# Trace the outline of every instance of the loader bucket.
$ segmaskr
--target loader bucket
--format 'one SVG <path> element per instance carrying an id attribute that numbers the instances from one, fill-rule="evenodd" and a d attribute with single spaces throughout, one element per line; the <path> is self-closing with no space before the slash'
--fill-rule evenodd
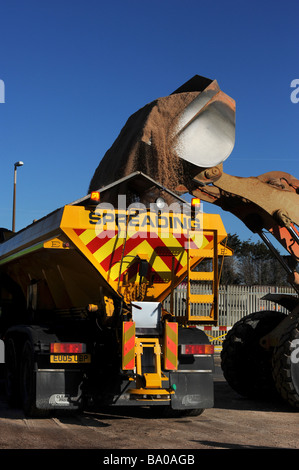
<path id="1" fill-rule="evenodd" d="M 235 105 L 234 101 L 221 91 L 216 81 L 213 81 L 199 94 L 191 102 L 180 114 L 174 132 L 174 148 L 179 158 L 199 167 L 212 167 L 221 163 L 226 160 L 233 150 L 235 139 Z"/>
<path id="2" fill-rule="evenodd" d="M 105 154 L 95 172 L 88 189 L 89 193 L 130 174 L 136 171 L 140 171 L 159 182 L 169 189 L 180 193 L 187 192 L 192 184 L 192 178 L 204 168 L 214 166 L 223 162 L 230 154 L 234 146 L 235 134 L 235 101 L 220 90 L 217 82 L 200 76 L 195 76 L 170 95 L 153 101 L 140 109 L 130 117 L 112 146 Z"/>

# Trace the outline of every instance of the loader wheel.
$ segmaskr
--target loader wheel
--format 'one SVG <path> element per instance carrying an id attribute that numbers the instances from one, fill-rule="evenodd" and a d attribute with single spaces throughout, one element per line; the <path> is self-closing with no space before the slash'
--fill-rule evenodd
<path id="1" fill-rule="evenodd" d="M 228 333 L 224 342 L 221 354 L 221 365 L 225 378 L 232 389 L 241 395 L 250 398 L 257 398 L 262 399 L 270 396 L 274 397 L 277 393 L 272 374 L 271 360 L 272 356 L 272 350 L 266 350 L 260 346 L 260 339 L 278 325 L 285 317 L 283 313 L 272 311 L 254 312 L 253 313 L 239 320 Z"/>
<path id="2" fill-rule="evenodd" d="M 19 373 L 17 359 L 17 354 L 15 342 L 11 337 L 5 343 L 5 387 L 7 399 L 9 405 L 14 406 L 19 405 L 20 398 L 19 389 Z"/>
<path id="3" fill-rule="evenodd" d="M 34 371 L 34 352 L 32 344 L 28 339 L 24 345 L 22 353 L 21 367 L 20 374 L 20 386 L 21 400 L 24 413 L 29 417 L 40 417 L 48 414 L 42 410 L 37 409 L 36 404 L 36 377 Z"/>
<path id="4" fill-rule="evenodd" d="M 274 382 L 277 390 L 283 399 L 293 407 L 299 410 L 299 321 L 297 317 L 289 326 L 282 335 L 277 346 L 274 349 L 272 361 Z"/>

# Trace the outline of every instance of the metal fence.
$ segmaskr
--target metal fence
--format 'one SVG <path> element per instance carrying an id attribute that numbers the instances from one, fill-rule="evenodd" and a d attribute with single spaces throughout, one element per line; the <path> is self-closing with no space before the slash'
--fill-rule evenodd
<path id="1" fill-rule="evenodd" d="M 297 294 L 292 288 L 288 287 L 264 286 L 242 286 L 232 285 L 230 286 L 220 286 L 219 291 L 219 319 L 218 324 L 221 325 L 231 326 L 238 320 L 251 313 L 263 310 L 277 310 L 287 313 L 287 310 L 276 303 L 261 299 L 268 293 L 276 293 Z"/>
<path id="2" fill-rule="evenodd" d="M 205 330 L 210 339 L 219 349 L 227 332 L 238 320 L 251 313 L 264 310 L 276 310 L 287 313 L 287 310 L 277 304 L 261 299 L 268 293 L 283 293 L 296 295 L 295 291 L 289 287 L 263 286 L 250 286 L 231 285 L 227 286 L 219 286 L 219 313 L 217 326 L 209 327 L 208 325 L 200 327 Z M 187 285 L 183 283 L 175 289 L 173 298 L 174 300 L 174 311 L 176 315 L 184 315 L 186 310 Z M 212 284 L 200 284 L 192 283 L 191 292 L 195 294 L 212 294 Z M 210 304 L 191 304 L 191 311 L 192 315 L 208 315 L 210 310 Z M 164 302 L 164 308 L 169 309 L 170 305 L 170 296 Z"/>

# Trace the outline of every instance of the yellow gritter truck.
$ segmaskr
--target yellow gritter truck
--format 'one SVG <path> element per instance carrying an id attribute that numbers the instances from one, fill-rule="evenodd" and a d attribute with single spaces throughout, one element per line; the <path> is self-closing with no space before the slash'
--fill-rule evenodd
<path id="1" fill-rule="evenodd" d="M 1 338 L 5 341 L 6 389 L 10 404 L 20 403 L 28 417 L 63 409 L 76 410 L 92 406 L 120 405 L 159 406 L 161 412 L 170 411 L 177 414 L 196 413 L 213 406 L 213 348 L 204 332 L 195 326 L 204 323 L 217 324 L 218 254 L 231 254 L 222 244 L 227 235 L 219 216 L 202 213 L 197 204 L 188 203 L 146 175 L 138 171 L 57 210 L 17 233 L 2 230 L 0 249 L 1 314 L 0 321 Z M 181 312 L 175 312 L 174 288 L 182 282 L 186 283 L 186 309 Z M 212 290 L 204 295 L 192 294 L 192 283 L 209 282 Z M 123 194 L 120 206 L 115 207 L 105 201 L 112 191 L 118 191 L 121 186 Z M 201 271 L 200 262 L 210 257 L 212 266 L 211 271 Z M 193 303 L 200 303 L 205 307 L 200 315 L 192 312 Z M 163 302 L 168 296 L 171 306 L 168 312 L 163 307 Z M 132 198 L 123 203 L 129 193 Z"/>

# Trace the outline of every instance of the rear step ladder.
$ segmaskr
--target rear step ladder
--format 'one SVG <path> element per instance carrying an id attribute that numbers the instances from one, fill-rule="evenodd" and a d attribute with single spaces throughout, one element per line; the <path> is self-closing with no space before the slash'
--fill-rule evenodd
<path id="1" fill-rule="evenodd" d="M 191 258 L 196 255 L 196 250 L 190 248 L 190 237 L 188 238 L 187 259 L 187 290 L 186 309 L 187 321 L 207 322 L 212 323 L 217 323 L 218 317 L 218 253 L 217 234 L 217 230 L 209 231 L 209 235 L 213 234 L 212 261 L 212 271 L 195 271 L 191 269 Z M 212 282 L 212 294 L 191 294 L 191 281 L 208 282 Z M 209 315 L 205 314 L 201 315 L 192 315 L 192 306 L 197 304 L 201 305 L 206 304 L 210 305 L 210 311 Z"/>

